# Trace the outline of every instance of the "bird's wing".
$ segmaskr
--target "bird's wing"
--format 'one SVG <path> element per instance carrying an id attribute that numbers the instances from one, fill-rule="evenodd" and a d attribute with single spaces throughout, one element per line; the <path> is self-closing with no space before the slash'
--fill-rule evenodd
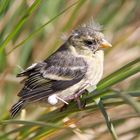
<path id="1" fill-rule="evenodd" d="M 87 66 L 85 62 L 82 58 L 76 58 L 66 55 L 62 55 L 61 53 L 61 59 L 60 61 L 60 56 L 55 55 L 55 57 L 52 57 L 46 61 L 39 63 L 33 67 L 29 69 L 29 68 L 17 76 L 27 76 L 27 78 L 25 82 L 25 85 L 18 95 L 19 96 L 24 100 L 33 101 L 37 101 L 45 98 L 54 93 L 56 93 L 59 91 L 61 91 L 77 83 L 84 77 L 87 70 Z M 68 59 L 69 57 L 69 61 Z"/>

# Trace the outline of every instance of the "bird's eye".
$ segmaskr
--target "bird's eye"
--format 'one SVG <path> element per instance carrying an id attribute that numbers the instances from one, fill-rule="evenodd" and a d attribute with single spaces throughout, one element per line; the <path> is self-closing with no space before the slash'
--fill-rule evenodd
<path id="1" fill-rule="evenodd" d="M 96 41 L 94 40 L 84 40 L 85 45 L 92 46 L 90 45 L 95 45 L 96 43 Z"/>
<path id="2" fill-rule="evenodd" d="M 86 40 L 83 42 L 87 45 L 92 45 L 92 41 L 88 40 Z"/>

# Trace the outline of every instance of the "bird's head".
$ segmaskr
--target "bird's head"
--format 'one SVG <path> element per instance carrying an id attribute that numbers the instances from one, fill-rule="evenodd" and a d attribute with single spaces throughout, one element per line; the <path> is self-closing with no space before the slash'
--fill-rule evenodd
<path id="1" fill-rule="evenodd" d="M 112 46 L 105 38 L 103 34 L 102 32 L 101 34 L 101 27 L 93 22 L 89 22 L 91 23 L 88 23 L 78 27 L 78 28 L 73 31 L 68 40 L 70 44 L 71 45 L 75 47 L 76 49 L 89 51 L 93 53 L 100 49 L 110 47 Z"/>

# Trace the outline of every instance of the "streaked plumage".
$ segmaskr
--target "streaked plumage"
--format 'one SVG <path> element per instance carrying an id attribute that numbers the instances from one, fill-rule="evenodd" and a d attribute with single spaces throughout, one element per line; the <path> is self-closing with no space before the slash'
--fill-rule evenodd
<path id="1" fill-rule="evenodd" d="M 18 74 L 17 77 L 26 77 L 24 82 L 24 86 L 18 94 L 20 98 L 18 102 L 11 108 L 10 113 L 11 111 L 11 116 L 15 116 L 20 110 L 30 103 L 37 102 L 43 102 L 45 101 L 48 105 L 48 101 L 52 105 L 57 103 L 57 100 L 52 100 L 58 98 L 59 102 L 67 102 L 72 99 L 73 99 L 76 94 L 84 90 L 91 85 L 96 85 L 100 80 L 102 76 L 103 70 L 103 66 L 104 54 L 101 48 L 111 46 L 107 41 L 105 41 L 104 36 L 100 31 L 99 27 L 97 28 L 90 23 L 79 27 L 75 30 L 74 30 L 70 36 L 60 48 L 48 58 L 42 62 L 37 63 L 32 65 L 24 71 Z"/>

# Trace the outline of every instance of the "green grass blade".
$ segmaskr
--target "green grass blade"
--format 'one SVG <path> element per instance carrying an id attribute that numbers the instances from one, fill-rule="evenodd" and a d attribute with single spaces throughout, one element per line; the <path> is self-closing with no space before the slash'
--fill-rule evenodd
<path id="1" fill-rule="evenodd" d="M 9 42 L 16 34 L 21 28 L 27 19 L 37 7 L 38 5 L 39 7 L 39 5 L 41 1 L 42 0 L 36 0 L 25 13 L 22 17 L 14 27 L 12 30 L 6 38 L 1 45 L 0 50 L 0 54 L 1 54 L 6 46 Z"/>
<path id="2" fill-rule="evenodd" d="M 8 8 L 9 5 L 11 1 L 9 0 L 2 0 L 4 1 L 0 1 L 1 5 L 0 3 L 0 16 L 5 13 Z"/>
<path id="3" fill-rule="evenodd" d="M 124 93 L 126 94 L 122 94 L 120 91 L 112 90 L 117 94 L 125 101 L 138 113 L 140 113 L 140 106 L 139 102 L 138 102 L 128 94 Z"/>
<path id="4" fill-rule="evenodd" d="M 17 128 L 16 128 L 12 130 L 1 135 L 0 134 L 0 139 L 3 140 L 5 140 L 5 138 L 12 134 L 14 134 L 22 131 L 26 129 L 29 129 L 29 126 L 22 126 Z"/>
<path id="5" fill-rule="evenodd" d="M 30 121 L 16 120 L 3 120 L 5 121 L 1 121 L 0 124 L 18 124 L 22 125 L 20 124 L 24 125 L 37 126 L 50 126 L 54 128 L 62 128 L 60 126 L 52 123 L 49 123 L 37 121 Z"/>
<path id="6" fill-rule="evenodd" d="M 80 1 L 78 1 L 74 3 L 69 6 L 58 14 L 48 21 L 41 26 L 30 34 L 30 35 L 18 44 L 12 49 L 6 54 L 8 55 L 9 54 L 14 50 L 22 45 L 33 37 L 39 32 L 47 25 L 53 21 L 58 17 L 64 13 L 78 3 Z"/>
<path id="7" fill-rule="evenodd" d="M 134 66 L 134 65 L 140 63 L 140 57 L 138 57 L 138 58 L 134 60 L 131 62 L 130 62 L 124 66 L 119 69 L 108 76 L 101 80 L 99 84 L 101 84 L 107 81 L 116 75 L 119 75 L 117 74 L 122 73 L 126 71 L 127 70 L 128 70 Z M 139 65 L 140 65 L 140 64 L 139 64 Z"/>
<path id="8" fill-rule="evenodd" d="M 70 17 L 68 22 L 67 23 L 63 28 L 62 30 L 65 32 L 68 28 L 69 29 L 76 17 L 78 12 L 79 11 L 81 6 L 87 1 L 84 0 L 83 0 L 79 1 L 79 2 L 72 13 L 71 17 Z"/>
<path id="9" fill-rule="evenodd" d="M 98 98 L 94 100 L 96 103 L 96 104 L 104 117 L 109 131 L 112 136 L 112 137 L 114 140 L 118 140 L 118 137 L 115 131 L 113 123 L 112 123 L 110 118 L 107 113 L 102 102 L 100 98 Z"/>

